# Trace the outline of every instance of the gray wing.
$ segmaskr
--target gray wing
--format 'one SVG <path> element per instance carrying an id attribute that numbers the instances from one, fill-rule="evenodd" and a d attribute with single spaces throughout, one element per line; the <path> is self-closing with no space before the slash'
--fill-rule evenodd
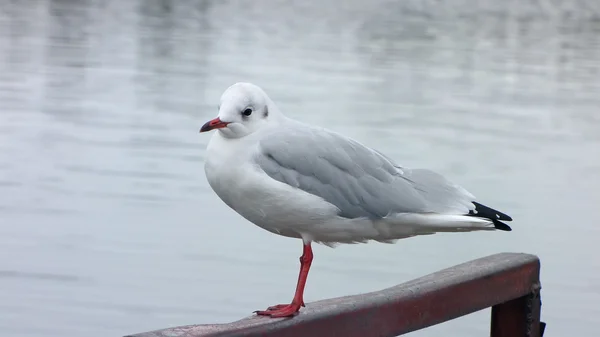
<path id="1" fill-rule="evenodd" d="M 432 172 L 424 170 L 409 170 L 401 168 L 384 156 L 350 139 L 326 130 L 302 126 L 281 129 L 268 135 L 261 140 L 255 160 L 259 167 L 272 178 L 320 197 L 339 208 L 341 217 L 352 218 L 364 217 L 371 218 L 381 218 L 394 213 L 414 212 L 440 212 L 453 207 L 445 199 L 456 199 L 456 193 L 449 188 L 444 178 Z M 461 215 L 469 211 L 461 200 Z"/>

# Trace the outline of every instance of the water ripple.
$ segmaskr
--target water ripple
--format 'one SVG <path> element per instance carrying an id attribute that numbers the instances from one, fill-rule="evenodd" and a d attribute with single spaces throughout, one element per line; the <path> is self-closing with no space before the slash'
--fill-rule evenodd
<path id="1" fill-rule="evenodd" d="M 77 276 L 73 275 L 60 274 L 48 273 L 32 272 L 28 272 L 13 270 L 0 270 L 0 279 L 4 278 L 29 279 L 40 281 L 45 281 L 68 282 L 80 282 L 81 278 Z"/>

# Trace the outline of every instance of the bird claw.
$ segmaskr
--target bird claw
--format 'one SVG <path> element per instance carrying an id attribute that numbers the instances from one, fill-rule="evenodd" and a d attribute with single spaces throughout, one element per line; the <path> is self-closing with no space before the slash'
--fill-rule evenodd
<path id="1" fill-rule="evenodd" d="M 305 306 L 303 300 L 299 305 L 293 302 L 290 304 L 281 304 L 273 306 L 268 307 L 265 311 L 253 311 L 258 315 L 264 316 L 268 316 L 273 318 L 280 317 L 288 317 L 292 316 L 298 312 L 300 308 Z"/>
<path id="2" fill-rule="evenodd" d="M 277 305 L 268 307 L 267 310 L 268 311 L 272 311 L 279 310 L 288 306 L 290 305 L 288 304 L 279 304 Z"/>
<path id="3" fill-rule="evenodd" d="M 279 310 L 288 306 L 293 305 L 294 304 L 277 304 L 279 305 L 269 306 L 266 310 L 266 311 L 270 311 Z M 303 307 L 305 307 L 305 303 L 302 301 L 300 305 Z M 258 312 L 258 310 L 253 312 Z"/>

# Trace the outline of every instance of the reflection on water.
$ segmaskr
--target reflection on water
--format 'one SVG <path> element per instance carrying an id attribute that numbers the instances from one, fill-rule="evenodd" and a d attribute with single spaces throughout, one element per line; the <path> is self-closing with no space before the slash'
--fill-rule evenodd
<path id="1" fill-rule="evenodd" d="M 196 132 L 214 114 L 220 93 L 235 81 L 252 81 L 262 86 L 289 116 L 344 132 L 409 166 L 434 168 L 468 188 L 482 200 L 510 213 L 516 219 L 511 233 L 451 234 L 405 240 L 395 245 L 376 244 L 316 248 L 314 267 L 307 286 L 307 301 L 381 289 L 460 262 L 501 251 L 523 251 L 537 254 L 543 259 L 544 313 L 550 335 L 592 335 L 600 292 L 600 265 L 587 257 L 600 253 L 594 241 L 600 233 L 592 218 L 600 199 L 600 114 L 600 24 L 597 4 L 576 2 L 480 2 L 354 1 L 321 3 L 313 0 L 291 5 L 288 1 L 33 1 L 4 3 L 0 8 L 0 257 L 0 329 L 8 336 L 97 336 L 118 335 L 183 324 L 231 321 L 292 297 L 301 243 L 272 235 L 250 224 L 223 205 L 208 187 L 203 173 L 204 149 L 209 138 Z M 488 310 L 413 334 L 479 336 L 488 332 Z"/>

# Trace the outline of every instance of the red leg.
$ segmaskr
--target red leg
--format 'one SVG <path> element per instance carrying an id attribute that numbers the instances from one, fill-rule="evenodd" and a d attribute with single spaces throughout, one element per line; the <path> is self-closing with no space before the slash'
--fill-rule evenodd
<path id="1" fill-rule="evenodd" d="M 283 306 L 282 304 L 270 307 L 264 311 L 256 311 L 256 315 L 261 315 L 273 317 L 285 317 L 292 316 L 299 311 L 300 307 L 304 305 L 303 294 L 309 270 L 313 259 L 313 255 L 310 242 L 304 244 L 303 253 L 299 260 L 301 264 L 300 269 L 296 291 L 293 299 L 291 303 Z"/>

